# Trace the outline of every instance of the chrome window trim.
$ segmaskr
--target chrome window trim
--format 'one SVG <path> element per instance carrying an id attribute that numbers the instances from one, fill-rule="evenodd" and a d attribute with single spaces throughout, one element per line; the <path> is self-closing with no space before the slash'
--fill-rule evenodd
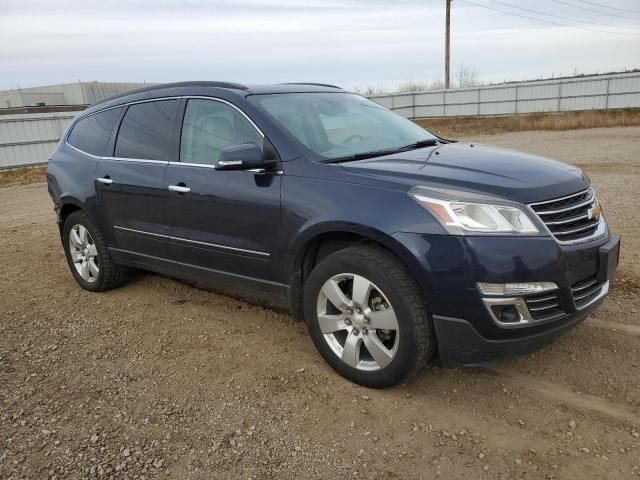
<path id="1" fill-rule="evenodd" d="M 197 168 L 202 168 L 211 169 L 215 170 L 216 166 L 211 164 L 202 164 L 187 162 L 179 162 L 169 161 L 168 164 L 170 165 L 183 166 Z M 267 170 L 263 168 L 258 168 L 254 169 L 240 170 L 235 170 L 235 172 L 246 172 L 256 174 L 264 174 L 268 173 L 272 175 L 281 175 L 284 173 L 283 170 Z"/>
<path id="2" fill-rule="evenodd" d="M 192 240 L 179 237 L 172 236 L 150 232 L 139 230 L 118 226 L 112 227 L 117 230 L 127 231 L 135 233 L 139 233 L 152 236 L 171 240 L 175 240 L 190 243 L 208 246 L 233 251 L 249 253 L 262 256 L 269 257 L 270 253 L 245 249 L 217 244 L 211 243 Z"/>
<path id="3" fill-rule="evenodd" d="M 79 121 L 102 112 L 131 105 L 165 100 L 190 99 L 202 99 L 219 102 L 228 105 L 234 109 L 244 117 L 260 135 L 264 139 L 265 135 L 252 119 L 241 109 L 232 103 L 219 97 L 200 95 L 184 95 L 182 96 L 160 97 L 129 102 L 124 103 L 102 109 L 83 116 L 76 119 L 69 128 L 64 138 L 64 143 L 76 151 L 97 159 L 129 161 L 145 163 L 179 164 L 189 166 L 195 166 L 207 168 L 215 168 L 214 165 L 159 160 L 145 159 L 135 159 L 107 156 L 98 156 L 77 148 L 68 142 L 68 137 L 75 126 Z"/>
<path id="4" fill-rule="evenodd" d="M 202 168 L 215 169 L 215 165 L 211 164 L 201 164 L 188 162 L 170 161 L 169 164 L 172 165 L 180 165 L 188 167 L 195 167 Z"/>
<path id="5" fill-rule="evenodd" d="M 161 164 L 167 165 L 169 162 L 165 160 L 136 159 L 134 158 L 114 157 L 101 157 L 101 160 L 109 160 L 125 162 L 148 163 Z"/>
<path id="6" fill-rule="evenodd" d="M 103 157 L 89 153 L 78 148 L 67 142 L 66 137 L 65 140 L 65 144 L 72 149 L 77 151 L 83 154 L 88 156 L 99 160 L 103 158 Z"/>

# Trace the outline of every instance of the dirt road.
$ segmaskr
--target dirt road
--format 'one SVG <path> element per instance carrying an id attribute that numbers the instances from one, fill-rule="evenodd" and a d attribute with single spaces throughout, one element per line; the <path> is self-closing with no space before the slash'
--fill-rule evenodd
<path id="1" fill-rule="evenodd" d="M 0 188 L 0 478 L 23 479 L 58 478 L 218 478 L 241 479 L 255 478 L 500 479 L 627 479 L 640 476 L 640 224 L 638 209 L 640 182 L 640 127 L 564 132 L 527 132 L 474 139 L 552 156 L 581 166 L 591 177 L 612 227 L 624 235 L 621 268 L 609 298 L 594 316 L 550 348 L 514 362 L 485 370 L 430 369 L 410 384 L 383 391 L 370 390 L 348 383 L 327 367 L 315 351 L 303 325 L 288 317 L 154 275 L 142 275 L 122 288 L 102 294 L 85 293 L 74 283 L 64 260 L 45 184 Z"/>

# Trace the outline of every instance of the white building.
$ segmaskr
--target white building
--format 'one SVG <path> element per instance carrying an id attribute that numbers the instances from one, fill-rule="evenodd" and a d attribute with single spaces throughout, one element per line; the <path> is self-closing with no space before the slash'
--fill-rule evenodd
<path id="1" fill-rule="evenodd" d="M 110 83 L 93 81 L 95 82 L 80 82 L 27 88 L 23 88 L 0 91 L 0 109 L 22 107 L 74 105 L 87 105 L 92 104 L 105 98 L 150 85 L 145 83 Z"/>

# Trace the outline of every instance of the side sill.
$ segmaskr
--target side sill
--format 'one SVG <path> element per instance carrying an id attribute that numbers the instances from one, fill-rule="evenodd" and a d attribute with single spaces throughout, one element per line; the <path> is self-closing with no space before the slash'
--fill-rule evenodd
<path id="1" fill-rule="evenodd" d="M 151 256 L 113 247 L 108 248 L 115 262 L 124 265 L 151 271 L 182 280 L 199 287 L 249 302 L 282 310 L 289 311 L 288 299 L 289 295 L 289 287 L 283 284 L 201 267 L 185 264 L 172 260 Z"/>

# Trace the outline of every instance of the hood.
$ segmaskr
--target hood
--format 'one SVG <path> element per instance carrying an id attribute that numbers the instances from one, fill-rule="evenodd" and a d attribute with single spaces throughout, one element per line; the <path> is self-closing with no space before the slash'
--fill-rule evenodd
<path id="1" fill-rule="evenodd" d="M 419 185 L 457 189 L 492 195 L 524 203 L 529 203 L 569 195 L 587 188 L 588 184 L 579 169 L 567 164 L 542 157 L 487 145 L 451 143 L 434 147 L 419 149 L 365 160 L 343 163 L 343 168 L 355 174 L 370 176 L 405 184 L 409 187 Z"/>

